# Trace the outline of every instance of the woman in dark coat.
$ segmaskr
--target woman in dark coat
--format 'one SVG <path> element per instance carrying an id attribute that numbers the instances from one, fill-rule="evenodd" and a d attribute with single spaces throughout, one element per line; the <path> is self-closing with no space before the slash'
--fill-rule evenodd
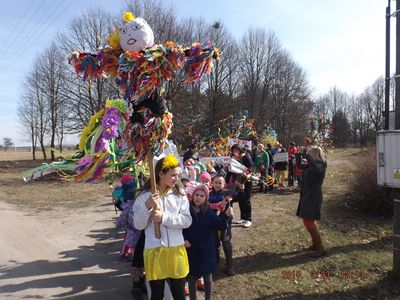
<path id="1" fill-rule="evenodd" d="M 300 199 L 296 215 L 303 219 L 303 222 L 312 239 L 312 245 L 306 250 L 312 250 L 316 251 L 310 256 L 315 257 L 319 257 L 327 254 L 323 245 L 319 231 L 315 221 L 320 220 L 322 200 L 323 200 L 322 185 L 324 180 L 327 164 L 323 150 L 319 147 L 312 147 L 306 154 L 307 165 L 303 171 L 300 195 Z"/>

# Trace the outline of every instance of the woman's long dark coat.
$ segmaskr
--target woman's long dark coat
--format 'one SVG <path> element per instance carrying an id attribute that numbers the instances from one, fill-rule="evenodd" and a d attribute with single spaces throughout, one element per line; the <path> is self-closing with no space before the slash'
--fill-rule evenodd
<path id="1" fill-rule="evenodd" d="M 302 177 L 302 182 L 300 194 L 300 199 L 296 215 L 303 219 L 310 220 L 320 220 L 321 216 L 321 208 L 323 197 L 322 189 L 322 185 L 324 180 L 327 165 L 325 161 L 315 160 L 309 155 L 306 156 L 309 165 L 304 169 Z"/>

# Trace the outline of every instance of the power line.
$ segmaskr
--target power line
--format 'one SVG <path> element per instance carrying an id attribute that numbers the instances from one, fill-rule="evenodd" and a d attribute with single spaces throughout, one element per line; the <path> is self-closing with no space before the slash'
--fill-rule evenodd
<path id="1" fill-rule="evenodd" d="M 56 12 L 58 8 L 57 6 L 57 2 L 53 2 L 51 7 L 45 11 L 45 13 L 40 16 L 39 19 L 40 20 L 32 29 L 31 27 L 31 31 L 27 33 L 28 38 L 26 40 L 24 36 L 22 38 L 16 46 L 15 48 L 6 59 L 6 62 L 2 69 L 3 73 L 7 67 L 11 64 L 13 63 L 14 59 L 17 59 L 16 53 L 22 52 L 18 50 L 24 47 L 27 48 L 31 46 L 31 40 L 35 37 L 39 30 L 40 29 L 49 21 L 49 17 Z M 0 70 L 1 72 L 1 67 Z"/>
<path id="2" fill-rule="evenodd" d="M 36 3 L 33 1 L 31 1 L 29 6 L 26 9 L 23 14 L 20 18 L 17 23 L 13 28 L 9 35 L 6 37 L 5 42 L 6 43 L 7 43 L 16 30 L 23 19 L 24 19 L 27 12 L 30 11 L 30 7 L 31 7 L 33 3 Z M 7 49 L 7 44 L 5 44 L 3 45 L 4 49 Z"/>
<path id="3" fill-rule="evenodd" d="M 26 44 L 24 48 L 20 49 L 19 50 L 16 54 L 15 57 L 17 57 L 26 50 L 33 44 L 50 28 L 59 18 L 72 4 L 74 0 L 71 0 L 65 7 L 60 10 L 59 14 L 54 17 L 56 18 L 51 19 L 51 23 L 49 25 L 36 35 L 30 37 L 35 39 L 32 42 L 31 40 Z M 2 72 L 6 72 L 12 65 L 14 61 L 10 59 L 8 64 L 2 69 L 4 70 L 0 70 Z"/>
<path id="4" fill-rule="evenodd" d="M 27 22 L 25 24 L 18 32 L 13 39 L 8 47 L 11 48 L 14 44 L 14 43 L 21 35 L 21 34 L 32 20 L 33 18 L 39 10 L 45 1 L 46 0 L 42 0 L 42 1 L 38 7 L 37 7 L 35 11 L 31 16 Z M 6 59 L 6 63 L 8 62 Z M 5 56 L 4 54 L 3 59 Z"/>

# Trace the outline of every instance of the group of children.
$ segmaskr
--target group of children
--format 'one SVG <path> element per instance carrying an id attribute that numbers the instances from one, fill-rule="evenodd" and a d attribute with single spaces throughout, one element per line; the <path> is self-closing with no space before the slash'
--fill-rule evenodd
<path id="1" fill-rule="evenodd" d="M 272 181 L 267 185 L 259 184 L 260 188 L 260 192 L 264 191 L 266 193 L 273 190 L 275 181 L 278 185 L 278 188 L 285 188 L 284 181 L 287 175 L 288 181 L 288 187 L 293 187 L 296 180 L 298 190 L 301 185 L 302 172 L 306 163 L 303 151 L 299 152 L 299 150 L 294 142 L 290 142 L 288 151 L 278 142 L 274 148 L 268 143 L 266 149 L 263 144 L 259 144 L 255 149 L 255 153 L 253 155 L 255 163 L 255 170 L 259 172 L 260 178 L 264 181 L 268 181 L 268 177 Z M 279 153 L 287 153 L 288 161 L 275 161 L 274 156 Z"/>
<path id="2" fill-rule="evenodd" d="M 163 299 L 166 279 L 174 299 L 185 299 L 185 284 L 187 280 L 190 299 L 196 299 L 197 286 L 205 290 L 205 299 L 211 299 L 212 289 L 212 274 L 216 271 L 220 258 L 221 244 L 225 255 L 226 267 L 224 271 L 228 275 L 235 275 L 233 262 L 232 237 L 233 204 L 244 191 L 244 183 L 238 183 L 237 191 L 225 190 L 225 175 L 217 173 L 212 176 L 206 171 L 199 174 L 198 182 L 185 177 L 180 179 L 181 169 L 178 160 L 170 155 L 157 162 L 155 169 L 157 185 L 157 194 L 151 194 L 150 185 L 147 181 L 136 195 L 133 190 L 130 199 L 125 204 L 122 212 L 117 221 L 117 226 L 127 228 L 124 243 L 120 253 L 121 259 L 127 259 L 128 255 L 132 255 L 133 291 L 136 296 L 145 292 L 143 270 L 149 283 L 150 299 Z M 156 237 L 154 232 L 157 222 L 161 228 L 161 238 Z M 121 182 L 127 179 L 123 175 Z M 126 185 L 125 181 L 122 186 Z"/>
<path id="3" fill-rule="evenodd" d="M 235 274 L 233 259 L 232 238 L 233 209 L 232 204 L 238 201 L 240 210 L 240 220 L 236 222 L 247 228 L 251 226 L 251 205 L 250 200 L 252 184 L 245 176 L 238 176 L 229 172 L 225 174 L 222 168 L 210 165 L 204 166 L 192 158 L 188 158 L 184 164 L 184 177 L 178 159 L 170 153 L 156 163 L 155 172 L 157 186 L 155 194 L 151 192 L 150 180 L 140 184 L 140 190 L 136 193 L 136 181 L 131 175 L 121 176 L 122 200 L 118 207 L 123 210 L 117 220 L 117 227 L 126 229 L 123 246 L 120 252 L 121 259 L 128 260 L 132 257 L 133 292 L 136 299 L 140 299 L 144 293 L 149 293 L 149 299 L 163 299 L 166 281 L 173 299 L 185 299 L 185 293 L 189 293 L 190 299 L 196 299 L 197 287 L 205 290 L 205 299 L 211 299 L 212 291 L 212 275 L 216 270 L 220 260 L 220 249 L 222 244 L 226 264 L 225 273 L 230 276 Z M 255 154 L 255 170 L 260 172 L 262 178 L 273 178 L 276 166 L 268 144 L 266 150 L 260 143 Z M 293 184 L 295 179 L 301 180 L 301 174 L 305 164 L 302 153 L 298 152 L 296 145 L 291 145 L 288 152 L 289 162 L 289 186 Z M 232 156 L 248 168 L 252 170 L 251 154 L 242 149 L 236 149 L 234 144 L 232 148 Z M 273 188 L 272 184 L 261 188 L 266 192 Z M 160 237 L 154 232 L 159 225 Z M 149 282 L 146 289 L 144 277 Z M 227 186 L 233 188 L 228 191 Z"/>

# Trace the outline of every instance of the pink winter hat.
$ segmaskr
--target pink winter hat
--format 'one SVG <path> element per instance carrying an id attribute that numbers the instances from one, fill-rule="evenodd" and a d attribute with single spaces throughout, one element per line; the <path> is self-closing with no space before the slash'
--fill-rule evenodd
<path id="1" fill-rule="evenodd" d="M 207 172 L 204 172 L 200 173 L 200 182 L 202 182 L 204 180 L 209 180 L 207 181 L 211 182 L 211 175 Z"/>
<path id="2" fill-rule="evenodd" d="M 199 183 L 195 181 L 190 181 L 186 187 L 186 189 L 185 187 L 187 197 L 189 201 L 192 201 L 193 192 L 194 190 L 200 183 Z"/>
<path id="3" fill-rule="evenodd" d="M 209 194 L 209 189 L 206 185 L 202 184 L 201 184 L 197 186 L 196 186 L 194 190 L 193 189 L 192 198 L 196 192 L 197 191 L 201 191 L 206 195 L 206 199 L 208 202 Z M 207 174 L 209 175 L 208 172 Z"/>

